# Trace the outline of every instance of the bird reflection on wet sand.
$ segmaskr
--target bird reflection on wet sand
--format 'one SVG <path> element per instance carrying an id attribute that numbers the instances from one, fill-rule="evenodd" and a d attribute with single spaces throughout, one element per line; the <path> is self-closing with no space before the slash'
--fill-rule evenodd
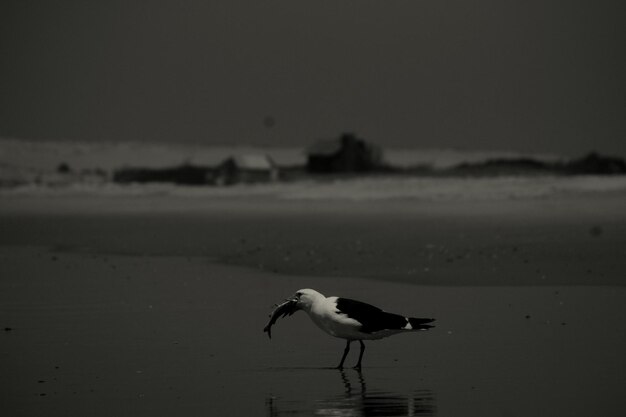
<path id="1" fill-rule="evenodd" d="M 383 417 L 398 416 L 436 416 L 436 404 L 434 392 L 427 389 L 416 390 L 405 394 L 389 392 L 382 390 L 367 390 L 366 381 L 361 371 L 355 371 L 355 376 L 343 370 L 337 370 L 345 388 L 344 393 L 324 399 L 313 400 L 311 404 L 272 397 L 265 400 L 269 417 L 276 417 L 290 415 L 343 416 Z"/>

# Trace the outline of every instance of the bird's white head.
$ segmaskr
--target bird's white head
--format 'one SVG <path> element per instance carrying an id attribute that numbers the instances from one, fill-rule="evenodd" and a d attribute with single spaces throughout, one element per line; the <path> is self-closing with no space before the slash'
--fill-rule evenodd
<path id="1" fill-rule="evenodd" d="M 297 304 L 298 307 L 306 311 L 310 311 L 311 307 L 315 302 L 325 298 L 324 295 L 312 289 L 300 289 L 294 294 L 293 299 Z"/>

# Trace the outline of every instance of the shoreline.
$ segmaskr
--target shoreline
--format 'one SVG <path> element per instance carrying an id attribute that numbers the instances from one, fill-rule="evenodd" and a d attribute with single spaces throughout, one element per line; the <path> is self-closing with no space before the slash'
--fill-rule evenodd
<path id="1" fill-rule="evenodd" d="M 238 265 L 285 275 L 373 278 L 426 285 L 502 285 L 506 286 L 547 285 L 626 285 L 621 272 L 626 270 L 626 198 L 620 193 L 602 193 L 594 195 L 573 194 L 542 199 L 449 202 L 445 201 L 299 201 L 253 196 L 246 198 L 179 198 L 169 195 L 109 197 L 76 195 L 51 198 L 30 196 L 5 199 L 0 206 L 0 246 L 25 245 L 45 246 L 70 251 L 135 255 L 178 255 L 197 256 L 226 265 Z"/>
<path id="2" fill-rule="evenodd" d="M 392 201 L 283 200 L 269 196 L 202 198 L 159 194 L 148 196 L 106 196 L 80 195 L 11 197 L 0 200 L 0 330 L 0 371 L 5 378 L 0 400 L 12 416 L 61 416 L 262 415 L 362 414 L 383 407 L 403 416 L 416 409 L 423 415 L 494 417 L 507 413 L 540 416 L 618 415 L 625 407 L 623 392 L 626 340 L 622 327 L 626 294 L 622 272 L 626 270 L 626 212 L 622 193 L 583 194 L 536 199 L 459 201 Z M 388 311 L 436 319 L 434 329 L 368 343 L 362 372 L 328 369 L 338 361 L 346 342 L 321 333 L 303 313 L 279 320 L 270 341 L 263 332 L 272 305 L 300 288 L 315 288 L 327 295 L 344 296 L 368 302 Z M 347 365 L 357 361 L 352 351 Z"/>

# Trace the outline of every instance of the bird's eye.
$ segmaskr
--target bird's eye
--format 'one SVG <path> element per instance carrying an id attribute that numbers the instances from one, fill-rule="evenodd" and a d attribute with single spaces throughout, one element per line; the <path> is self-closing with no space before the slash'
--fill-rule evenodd
<path id="1" fill-rule="evenodd" d="M 302 296 L 302 292 L 297 292 L 296 295 L 297 297 L 301 297 Z"/>

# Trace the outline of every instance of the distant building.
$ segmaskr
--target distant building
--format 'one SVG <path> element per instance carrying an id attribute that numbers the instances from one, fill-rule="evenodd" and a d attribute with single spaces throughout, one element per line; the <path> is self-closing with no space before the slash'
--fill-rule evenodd
<path id="1" fill-rule="evenodd" d="M 339 139 L 326 140 L 322 140 L 315 143 L 306 150 L 307 158 L 307 171 L 315 173 L 343 173 L 371 171 L 381 166 L 382 160 L 382 152 L 379 147 L 368 143 L 352 134 L 347 133 L 342 135 Z"/>
<path id="2" fill-rule="evenodd" d="M 213 182 L 217 185 L 228 185 L 240 183 L 273 182 L 279 180 L 279 171 L 278 167 L 272 159 L 267 155 L 251 154 L 253 155 L 241 155 L 230 157 L 225 160 L 216 168 Z"/>

